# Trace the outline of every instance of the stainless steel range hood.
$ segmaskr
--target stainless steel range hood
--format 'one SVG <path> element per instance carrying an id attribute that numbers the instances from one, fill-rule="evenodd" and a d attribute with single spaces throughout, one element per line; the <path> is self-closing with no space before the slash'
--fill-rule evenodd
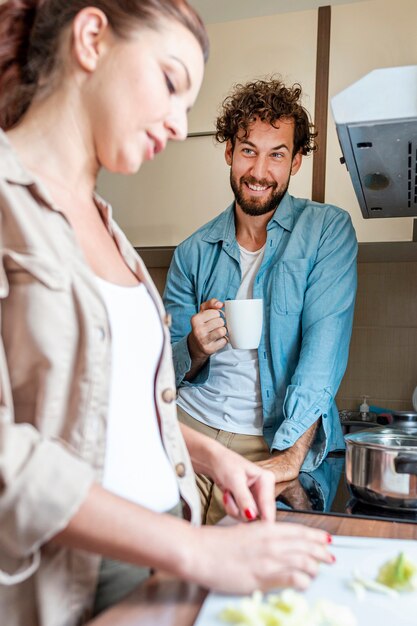
<path id="1" fill-rule="evenodd" d="M 352 85 L 332 98 L 331 105 L 344 160 L 348 169 L 360 206 L 364 218 L 371 218 L 417 216 L 417 66 L 405 66 L 374 70 Z"/>

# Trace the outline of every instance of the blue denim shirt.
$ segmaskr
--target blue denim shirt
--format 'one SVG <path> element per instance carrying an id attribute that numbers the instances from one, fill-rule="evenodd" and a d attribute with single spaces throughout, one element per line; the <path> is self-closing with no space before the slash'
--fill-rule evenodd
<path id="1" fill-rule="evenodd" d="M 348 213 L 334 206 L 293 198 L 287 192 L 267 226 L 267 238 L 264 258 L 254 283 L 253 298 L 264 298 L 264 326 L 258 353 L 264 423 L 264 436 L 271 449 L 283 450 L 291 447 L 306 430 L 321 416 L 321 424 L 302 467 L 303 471 L 311 471 L 319 465 L 329 450 L 344 448 L 344 443 L 338 413 L 334 398 L 346 368 L 352 327 L 356 289 L 356 267 L 357 245 L 355 233 Z M 200 304 L 214 297 L 222 301 L 235 298 L 241 279 L 239 260 L 240 256 L 235 234 L 234 210 L 232 205 L 215 219 L 202 227 L 177 247 L 169 270 L 164 297 L 166 309 L 172 316 L 171 334 L 177 385 L 201 385 L 209 376 L 210 358 L 191 382 L 182 380 L 192 365 L 186 339 L 191 330 L 190 317 L 199 311 Z"/>

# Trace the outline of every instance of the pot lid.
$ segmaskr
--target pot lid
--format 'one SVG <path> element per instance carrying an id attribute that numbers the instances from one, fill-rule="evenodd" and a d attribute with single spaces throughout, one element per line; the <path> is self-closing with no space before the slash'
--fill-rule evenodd
<path id="1" fill-rule="evenodd" d="M 392 414 L 394 426 L 399 425 L 406 427 L 411 426 L 417 426 L 417 412 L 411 411 L 396 411 Z"/>
<path id="2" fill-rule="evenodd" d="M 353 444 L 367 447 L 397 450 L 405 450 L 417 452 L 417 427 L 413 428 L 378 427 L 372 429 L 360 431 L 345 436 L 345 441 Z"/>

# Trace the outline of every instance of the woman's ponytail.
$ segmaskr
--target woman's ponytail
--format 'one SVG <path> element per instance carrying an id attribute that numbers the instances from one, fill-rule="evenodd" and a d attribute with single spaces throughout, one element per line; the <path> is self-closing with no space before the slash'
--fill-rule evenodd
<path id="1" fill-rule="evenodd" d="M 34 95 L 37 85 L 36 78 L 29 75 L 28 68 L 28 52 L 30 45 L 30 35 L 36 17 L 39 1 L 35 0 L 8 0 L 0 4 L 0 128 L 7 130 L 15 125 L 27 109 Z"/>

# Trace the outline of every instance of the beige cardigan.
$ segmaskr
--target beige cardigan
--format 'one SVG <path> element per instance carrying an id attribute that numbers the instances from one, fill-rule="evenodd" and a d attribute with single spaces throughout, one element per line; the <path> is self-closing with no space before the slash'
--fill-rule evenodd
<path id="1" fill-rule="evenodd" d="M 93 480 L 101 481 L 104 462 L 108 400 L 110 344 L 109 326 L 105 307 L 68 221 L 53 205 L 47 193 L 31 174 L 24 170 L 4 134 L 0 132 L 0 316 L 2 341 L 0 347 L 0 622 L 12 626 L 71 626 L 82 623 L 87 617 L 94 594 L 100 558 L 83 552 L 45 546 L 46 542 L 66 525 L 82 503 Z M 163 442 L 170 460 L 177 473 L 181 496 L 190 509 L 192 522 L 199 523 L 199 501 L 190 460 L 176 418 L 174 377 L 167 317 L 160 298 L 143 263 L 111 217 L 111 208 L 99 198 L 95 198 L 104 220 L 128 266 L 147 287 L 160 314 L 163 325 L 164 345 L 155 383 L 155 395 Z"/>

